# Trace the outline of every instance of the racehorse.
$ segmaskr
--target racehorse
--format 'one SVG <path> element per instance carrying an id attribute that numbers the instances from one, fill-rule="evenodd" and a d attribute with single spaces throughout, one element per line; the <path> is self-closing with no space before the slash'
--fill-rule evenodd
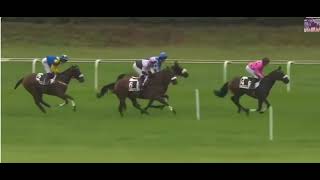
<path id="1" fill-rule="evenodd" d="M 118 81 L 108 84 L 102 87 L 100 91 L 97 95 L 98 98 L 102 97 L 105 94 L 110 90 L 115 94 L 116 94 L 119 100 L 119 105 L 118 109 L 121 116 L 123 116 L 123 112 L 126 108 L 126 104 L 125 101 L 128 96 L 132 103 L 135 108 L 139 109 L 142 114 L 148 114 L 147 109 L 153 102 L 155 99 L 164 105 L 169 107 L 170 111 L 171 111 L 175 114 L 176 112 L 173 107 L 168 104 L 166 100 L 166 96 L 165 94 L 167 90 L 170 83 L 177 84 L 177 76 L 181 76 L 187 78 L 189 74 L 186 69 L 182 68 L 176 61 L 173 66 L 164 69 L 158 72 L 153 74 L 149 76 L 149 81 L 143 91 L 134 92 L 129 90 L 129 86 L 131 77 L 126 75 L 120 76 Z M 137 98 L 142 99 L 150 99 L 148 106 L 144 109 L 141 108 L 137 101 Z"/>
<path id="2" fill-rule="evenodd" d="M 259 86 L 258 87 L 253 89 L 249 89 L 239 88 L 240 83 L 241 79 L 240 77 L 236 77 L 234 78 L 230 81 L 225 83 L 222 88 L 218 91 L 219 90 L 214 90 L 214 94 L 219 97 L 224 97 L 228 94 L 228 89 L 230 89 L 233 94 L 234 95 L 230 98 L 238 108 L 238 113 L 240 113 L 242 109 L 243 110 L 245 111 L 248 116 L 249 112 L 249 109 L 242 106 L 239 101 L 241 96 L 245 94 L 258 100 L 258 107 L 256 111 L 263 113 L 262 108 L 262 103 L 264 102 L 267 106 L 268 109 L 270 106 L 270 104 L 267 99 L 269 93 L 276 81 L 281 81 L 285 83 L 285 84 L 289 83 L 289 79 L 287 75 L 285 75 L 280 66 L 278 68 L 267 75 L 259 82 Z"/>
<path id="3" fill-rule="evenodd" d="M 149 100 L 149 101 L 148 105 L 143 109 L 146 110 L 149 108 L 160 108 L 161 110 L 167 105 L 162 104 L 160 105 L 153 105 L 154 100 Z M 121 79 L 126 76 L 129 77 L 136 76 L 137 78 L 137 74 L 133 73 L 129 74 L 122 74 L 118 75 L 117 79 L 115 80 L 117 81 Z M 101 91 L 106 92 L 109 87 L 108 86 L 107 84 L 106 86 L 104 86 L 101 90 Z M 169 96 L 166 94 L 162 96 L 167 99 L 165 100 L 167 101 L 169 100 Z M 175 79 L 170 82 L 174 85 L 178 84 L 177 83 L 177 82 Z M 100 93 L 98 93 L 97 96 L 99 98 L 101 97 Z M 113 85 L 115 84 L 114 82 Z"/>
<path id="4" fill-rule="evenodd" d="M 63 103 L 59 105 L 60 107 L 66 104 L 68 104 L 68 99 L 70 99 L 72 103 L 73 108 L 74 112 L 76 109 L 76 105 L 74 101 L 74 98 L 67 94 L 66 93 L 66 92 L 68 85 L 72 78 L 73 78 L 77 79 L 80 83 L 84 82 L 84 76 L 80 71 L 79 67 L 76 65 L 74 65 L 67 69 L 63 72 L 58 74 L 55 79 L 53 83 L 47 85 L 43 85 L 39 83 L 41 76 L 42 73 L 38 75 L 37 73 L 33 73 L 26 76 L 20 79 L 16 84 L 14 88 L 15 89 L 22 83 L 25 89 L 33 96 L 35 104 L 36 104 L 44 114 L 47 111 L 43 108 L 42 104 L 43 105 L 49 108 L 51 107 L 48 103 L 44 102 L 42 97 L 44 93 L 45 94 L 56 96 L 64 100 L 64 103 Z"/>

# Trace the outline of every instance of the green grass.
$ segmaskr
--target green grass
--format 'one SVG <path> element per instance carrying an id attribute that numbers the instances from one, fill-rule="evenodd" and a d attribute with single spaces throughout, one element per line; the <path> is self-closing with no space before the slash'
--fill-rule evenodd
<path id="1" fill-rule="evenodd" d="M 14 91 L 13 86 L 22 73 L 30 71 L 30 66 L 19 64 L 2 63 L 2 162 L 9 162 L 318 162 L 320 158 L 320 138 L 317 105 L 316 101 L 319 97 L 319 77 L 317 73 L 320 67 L 300 66 L 293 66 L 292 92 L 286 93 L 284 84 L 280 83 L 276 84 L 269 98 L 274 108 L 275 121 L 274 126 L 274 142 L 268 142 L 268 114 L 261 114 L 252 113 L 248 118 L 243 114 L 236 114 L 236 108 L 228 97 L 224 99 L 218 99 L 212 95 L 212 89 L 221 87 L 221 65 L 187 65 L 191 76 L 187 79 L 180 79 L 178 86 L 171 86 L 169 90 L 170 104 L 178 110 L 176 117 L 166 109 L 162 110 L 150 109 L 151 116 L 141 116 L 138 111 L 134 109 L 129 101 L 125 117 L 121 119 L 117 110 L 118 100 L 114 95 L 108 95 L 100 99 L 95 99 L 93 85 L 93 65 L 80 65 L 87 81 L 83 84 L 73 81 L 68 91 L 76 100 L 78 111 L 73 113 L 70 105 L 60 109 L 53 108 L 48 110 L 48 114 L 42 114 L 34 104 L 31 96 L 21 87 Z M 110 67 L 103 64 L 101 68 L 106 71 L 99 73 L 101 85 L 113 80 L 115 76 L 130 65 L 120 64 L 114 64 Z M 201 112 L 201 120 L 197 122 L 195 114 L 194 93 L 194 88 L 199 88 L 200 92 Z M 246 97 L 241 100 L 244 105 L 252 108 L 256 108 L 256 101 Z M 240 65 L 230 66 L 230 77 L 244 70 Z M 45 96 L 45 100 L 52 105 L 56 105 L 61 102 L 57 97 Z M 268 67 L 269 71 L 275 67 Z M 140 102 L 146 106 L 145 101 Z M 312 78 L 312 81 L 305 81 Z"/>
<path id="2" fill-rule="evenodd" d="M 31 71 L 31 63 L 1 62 L 2 140 L 2 162 L 320 162 L 320 125 L 318 107 L 320 84 L 320 66 L 304 65 L 292 65 L 292 92 L 287 93 L 285 84 L 279 82 L 273 87 L 269 100 L 274 109 L 274 142 L 268 141 L 268 113 L 263 114 L 253 113 L 248 117 L 243 114 L 236 113 L 236 107 L 231 101 L 229 96 L 223 99 L 213 96 L 212 90 L 222 87 L 222 64 L 202 65 L 185 65 L 191 76 L 186 79 L 179 78 L 179 85 L 169 87 L 170 104 L 177 110 L 177 115 L 173 115 L 167 108 L 163 110 L 150 109 L 150 116 L 141 115 L 127 100 L 127 111 L 122 119 L 117 111 L 118 99 L 111 93 L 101 99 L 96 98 L 93 86 L 94 74 L 94 64 L 79 64 L 86 80 L 83 84 L 72 81 L 67 92 L 76 99 L 78 112 L 73 112 L 70 104 L 60 109 L 53 107 L 43 115 L 33 102 L 32 96 L 22 87 L 12 90 L 17 80 Z M 69 44 L 65 44 L 61 37 L 66 35 L 62 32 L 56 33 L 58 43 L 48 44 L 36 35 L 38 29 L 16 28 L 6 33 L 6 26 L 2 25 L 4 39 L 2 52 L 4 57 L 41 57 L 48 54 L 58 54 L 65 53 L 73 57 L 94 58 L 138 58 L 156 54 L 161 50 L 166 50 L 171 58 L 232 59 L 251 59 L 267 55 L 273 59 L 317 59 L 320 55 L 319 50 L 319 35 L 299 32 L 297 27 L 288 31 L 284 28 L 275 29 L 248 28 L 230 29 L 224 32 L 218 28 L 190 28 L 184 31 L 184 35 L 191 33 L 176 44 L 148 46 L 147 38 L 138 45 L 123 47 L 112 46 L 108 47 L 95 42 L 96 38 L 85 36 L 77 42 L 73 41 Z M 113 81 L 119 73 L 131 71 L 131 64 L 101 64 L 99 74 L 99 86 Z M 194 91 L 195 87 L 200 90 L 201 120 L 196 121 Z M 245 73 L 244 65 L 230 64 L 228 77 Z M 255 108 L 258 102 L 248 97 L 242 97 L 241 102 L 246 107 Z M 44 95 L 44 99 L 53 106 L 62 102 L 58 98 Z M 27 32 L 34 43 L 28 44 L 29 40 L 21 39 L 23 29 Z M 266 74 L 278 66 L 272 65 L 266 68 Z M 85 40 L 94 45 L 86 47 Z M 259 43 L 261 36 L 267 43 Z M 38 63 L 37 72 L 43 71 Z M 147 101 L 140 100 L 141 104 L 146 105 Z M 263 35 L 269 31 L 268 37 Z M 62 69 L 68 68 L 66 64 Z"/>

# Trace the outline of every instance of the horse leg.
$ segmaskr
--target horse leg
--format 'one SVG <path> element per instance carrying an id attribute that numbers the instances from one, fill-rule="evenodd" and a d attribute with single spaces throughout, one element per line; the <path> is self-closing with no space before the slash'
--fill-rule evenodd
<path id="1" fill-rule="evenodd" d="M 141 114 L 149 114 L 146 110 L 141 108 L 140 104 L 138 104 L 137 99 L 133 97 L 129 97 L 130 101 L 131 100 L 134 107 L 140 110 Z"/>
<path id="2" fill-rule="evenodd" d="M 151 99 L 151 101 L 150 99 L 148 104 L 144 109 L 146 112 L 148 108 L 152 107 L 152 103 L 155 101 Z"/>
<path id="3" fill-rule="evenodd" d="M 162 111 L 165 106 L 166 105 L 164 105 L 153 105 L 150 107 L 155 108 L 160 108 Z M 169 99 L 169 96 L 165 94 L 164 96 L 163 94 L 163 98 L 166 98 L 164 99 L 167 103 Z"/>
<path id="4" fill-rule="evenodd" d="M 148 104 L 148 105 L 143 109 L 146 110 L 149 108 L 160 108 L 161 110 L 167 105 L 153 105 L 151 104 L 155 101 L 154 100 L 150 100 Z"/>
<path id="5" fill-rule="evenodd" d="M 74 98 L 69 95 L 65 94 L 65 96 L 66 98 L 71 100 L 72 106 L 73 107 L 73 111 L 76 111 L 76 105 L 74 99 Z"/>
<path id="6" fill-rule="evenodd" d="M 49 108 L 51 107 L 48 103 L 44 102 L 42 93 L 40 96 L 40 103 L 44 105 Z"/>
<path id="7" fill-rule="evenodd" d="M 41 102 L 41 98 L 40 95 L 33 95 L 33 96 L 35 103 L 43 113 L 46 113 L 45 109 L 44 109 L 40 103 Z"/>
<path id="8" fill-rule="evenodd" d="M 125 100 L 120 100 L 119 111 L 122 118 L 123 116 L 123 110 L 127 109 L 126 108 L 126 105 Z"/>
<path id="9" fill-rule="evenodd" d="M 176 114 L 176 112 L 173 107 L 169 105 L 163 97 L 160 97 L 155 99 L 166 106 L 168 106 L 169 110 L 175 114 Z"/>
<path id="10" fill-rule="evenodd" d="M 123 116 L 123 110 L 127 108 L 126 107 L 125 98 L 119 97 L 118 96 L 119 101 L 119 105 L 118 109 L 121 116 L 122 118 Z"/>
<path id="11" fill-rule="evenodd" d="M 167 99 L 168 100 L 169 100 L 169 96 L 166 94 L 162 96 Z"/>
<path id="12" fill-rule="evenodd" d="M 231 100 L 237 105 L 238 109 L 238 113 L 240 113 L 242 109 L 243 110 L 246 112 L 246 115 L 249 115 L 249 110 L 248 108 L 244 108 L 240 103 L 240 98 L 245 94 L 243 93 L 239 94 L 238 94 L 231 97 Z"/>
<path id="13" fill-rule="evenodd" d="M 162 111 L 163 109 L 166 105 L 161 104 L 163 105 L 152 105 L 153 101 L 155 100 L 151 100 L 150 99 L 149 103 L 147 107 L 146 106 L 145 110 L 148 108 L 160 108 Z M 167 103 L 169 99 L 169 96 L 165 94 L 166 95 L 161 96 L 166 99 L 165 100 Z M 152 101 L 151 103 L 150 101 L 151 101 Z"/>
<path id="14" fill-rule="evenodd" d="M 242 109 L 239 103 L 239 96 L 235 96 L 235 95 L 231 97 L 232 102 L 238 107 L 238 113 L 240 113 Z"/>
<path id="15" fill-rule="evenodd" d="M 61 107 L 67 104 L 68 104 L 68 100 L 66 96 L 65 98 L 65 95 L 55 95 L 58 97 L 64 100 L 66 102 L 59 104 L 58 108 L 59 107 Z"/>
<path id="16" fill-rule="evenodd" d="M 264 111 L 261 111 L 262 107 L 262 103 L 266 100 L 263 98 L 259 97 L 258 100 L 258 107 L 257 111 L 260 113 L 264 113 Z"/>
<path id="17" fill-rule="evenodd" d="M 267 99 L 265 99 L 264 102 L 266 103 L 267 107 L 268 110 L 270 106 L 271 105 Z"/>

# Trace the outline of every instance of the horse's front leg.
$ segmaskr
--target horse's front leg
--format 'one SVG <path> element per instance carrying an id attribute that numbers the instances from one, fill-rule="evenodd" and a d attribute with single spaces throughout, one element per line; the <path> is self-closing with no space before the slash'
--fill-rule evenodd
<path id="1" fill-rule="evenodd" d="M 61 107 L 67 104 L 68 104 L 68 99 L 70 99 L 72 104 L 73 110 L 74 111 L 76 111 L 76 105 L 74 101 L 73 97 L 70 96 L 66 94 L 60 94 L 56 95 L 56 96 L 64 100 L 66 102 L 59 104 L 59 107 Z"/>
<path id="2" fill-rule="evenodd" d="M 65 94 L 65 97 L 71 100 L 72 105 L 73 109 L 73 111 L 76 111 L 76 105 L 74 99 L 74 98 L 69 95 Z"/>
<path id="3" fill-rule="evenodd" d="M 261 111 L 262 107 L 262 103 L 266 100 L 264 98 L 260 97 L 258 97 L 258 105 L 257 112 L 262 113 L 264 113 L 264 111 Z"/>
<path id="4" fill-rule="evenodd" d="M 174 108 L 167 103 L 164 97 L 160 97 L 156 98 L 156 100 L 165 105 L 168 106 L 169 110 L 175 114 L 176 114 L 176 112 Z"/>
<path id="5" fill-rule="evenodd" d="M 64 96 L 60 95 L 62 96 L 56 96 L 64 100 L 64 102 L 58 105 L 58 107 L 62 107 L 66 105 L 67 103 L 68 105 L 68 99 Z"/>
<path id="6" fill-rule="evenodd" d="M 148 104 L 144 109 L 144 111 L 148 111 L 146 110 L 150 107 L 152 107 L 152 103 L 155 101 L 151 99 L 151 101 L 150 99 Z"/>
<path id="7" fill-rule="evenodd" d="M 264 102 L 266 103 L 267 107 L 268 110 L 271 105 L 267 99 L 265 99 Z"/>
<path id="8" fill-rule="evenodd" d="M 160 108 L 161 110 L 167 105 L 161 104 L 163 105 L 153 105 L 151 104 L 155 101 L 154 100 L 150 100 L 148 104 L 144 109 L 147 110 L 149 108 Z M 165 100 L 166 102 L 168 101 L 166 100 Z"/>

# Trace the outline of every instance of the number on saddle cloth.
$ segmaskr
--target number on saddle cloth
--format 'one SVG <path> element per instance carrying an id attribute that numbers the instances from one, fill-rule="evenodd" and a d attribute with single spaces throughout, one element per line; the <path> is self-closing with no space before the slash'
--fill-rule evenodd
<path id="1" fill-rule="evenodd" d="M 129 88 L 128 88 L 130 92 L 133 92 L 140 91 L 140 89 L 139 78 L 137 77 L 131 77 L 129 80 Z"/>
<path id="2" fill-rule="evenodd" d="M 47 78 L 48 74 L 40 73 L 39 72 L 36 76 L 36 80 L 37 80 L 39 84 L 44 85 L 48 85 L 53 83 L 56 77 L 54 74 L 54 77 L 49 80 L 48 79 L 47 81 L 48 77 Z"/>
<path id="3" fill-rule="evenodd" d="M 258 82 L 256 78 L 243 76 L 243 77 L 240 78 L 240 81 L 239 88 L 248 89 L 254 89 L 258 87 L 260 82 L 259 80 Z"/>

